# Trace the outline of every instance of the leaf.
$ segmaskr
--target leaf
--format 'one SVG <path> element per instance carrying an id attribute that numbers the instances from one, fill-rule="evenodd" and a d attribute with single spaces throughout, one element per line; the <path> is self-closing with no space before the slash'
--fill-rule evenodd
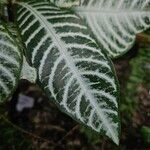
<path id="1" fill-rule="evenodd" d="M 143 139 L 149 143 L 150 141 L 150 127 L 146 126 L 143 126 L 140 130 L 141 134 Z"/>
<path id="2" fill-rule="evenodd" d="M 85 19 L 87 23 L 93 32 L 99 43 L 102 49 L 104 49 L 107 53 L 107 54 L 113 58 L 118 57 L 122 55 L 128 51 L 131 48 L 135 41 L 136 34 L 141 32 L 149 28 L 150 26 L 150 1 L 148 0 L 81 0 L 80 6 L 74 8 L 75 12 Z"/>
<path id="3" fill-rule="evenodd" d="M 79 6 L 80 2 L 80 0 L 50 0 L 50 1 L 59 7 L 67 7 L 65 8 L 75 6 Z"/>
<path id="4" fill-rule="evenodd" d="M 45 91 L 50 98 L 52 95 L 56 103 L 62 111 L 66 113 L 76 120 L 98 132 L 104 133 L 111 138 L 114 142 L 118 144 L 119 121 L 118 112 L 118 93 L 117 80 L 115 76 L 114 69 L 111 62 L 98 46 L 88 29 L 83 23 L 81 19 L 72 12 L 65 9 L 61 9 L 47 2 L 31 2 L 29 3 L 19 3 L 17 14 L 17 22 L 24 42 L 27 48 L 27 54 L 33 66 L 37 69 L 39 81 Z"/>
<path id="5" fill-rule="evenodd" d="M 1 4 L 7 3 L 7 0 L 1 0 L 0 3 Z"/>
<path id="6" fill-rule="evenodd" d="M 31 82 L 32 83 L 36 83 L 37 77 L 36 69 L 30 66 L 25 57 L 24 55 L 23 60 L 23 62 L 21 74 L 21 79 L 25 79 Z"/>
<path id="7" fill-rule="evenodd" d="M 0 103 L 6 100 L 13 92 L 18 82 L 20 75 L 21 68 L 22 58 L 21 54 L 16 45 L 16 44 L 13 39 L 8 33 L 4 27 L 2 25 L 0 21 Z"/>

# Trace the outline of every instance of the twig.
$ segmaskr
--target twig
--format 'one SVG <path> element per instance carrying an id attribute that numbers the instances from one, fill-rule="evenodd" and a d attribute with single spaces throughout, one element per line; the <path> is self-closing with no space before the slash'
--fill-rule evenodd
<path id="1" fill-rule="evenodd" d="M 14 124 L 10 121 L 3 115 L 0 115 L 0 119 L 1 118 L 6 122 L 16 129 L 17 130 L 30 136 L 34 138 L 39 139 L 53 145 L 55 145 L 55 142 L 54 144 L 51 140 L 50 142 L 49 140 L 39 136 L 33 133 L 29 132 L 18 126 Z"/>
<path id="2" fill-rule="evenodd" d="M 142 34 L 138 34 L 136 37 L 137 41 L 140 43 L 146 44 L 150 44 L 150 38 L 147 34 L 141 33 Z"/>
<path id="3" fill-rule="evenodd" d="M 65 132 L 65 129 L 62 128 L 58 126 L 54 125 L 44 125 L 44 128 L 41 124 L 42 129 L 56 130 L 57 131 L 61 132 Z"/>
<path id="4" fill-rule="evenodd" d="M 79 128 L 79 125 L 77 125 L 71 129 L 65 136 L 58 141 L 58 144 L 62 144 L 60 143 L 66 139 L 64 138 L 66 138 L 70 135 L 77 129 Z"/>

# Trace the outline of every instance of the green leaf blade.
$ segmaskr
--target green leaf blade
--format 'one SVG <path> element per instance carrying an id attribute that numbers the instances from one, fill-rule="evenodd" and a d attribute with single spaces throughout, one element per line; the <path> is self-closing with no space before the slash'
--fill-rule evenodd
<path id="1" fill-rule="evenodd" d="M 10 35 L 8 33 L 4 27 L 0 24 L 0 103 L 5 101 L 13 92 L 18 82 L 20 75 L 21 68 L 22 58 L 20 51 L 19 52 L 18 48 L 14 42 L 14 41 Z"/>
<path id="2" fill-rule="evenodd" d="M 40 6 L 38 2 L 32 3 L 19 3 L 19 6 L 17 14 L 17 21 L 21 31 L 22 36 L 27 48 L 27 54 L 33 66 L 37 69 L 39 81 L 48 95 L 54 97 L 57 104 L 63 111 L 71 116 L 71 117 L 98 132 L 103 132 L 115 142 L 118 144 L 119 121 L 118 112 L 118 91 L 117 80 L 114 74 L 112 64 L 105 54 L 101 50 L 96 43 L 88 29 L 83 23 L 81 19 L 72 12 L 62 9 L 45 2 Z"/>

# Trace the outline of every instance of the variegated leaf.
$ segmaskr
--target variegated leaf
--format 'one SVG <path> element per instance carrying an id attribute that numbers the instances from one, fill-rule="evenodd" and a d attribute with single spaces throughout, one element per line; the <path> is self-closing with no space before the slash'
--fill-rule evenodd
<path id="1" fill-rule="evenodd" d="M 75 6 L 79 6 L 80 2 L 80 0 L 48 0 L 50 1 L 56 5 L 60 7 L 66 7 L 64 8 Z"/>
<path id="2" fill-rule="evenodd" d="M 9 35 L 5 28 L 0 24 L 0 102 L 2 102 L 8 98 L 11 95 L 15 88 L 18 82 L 20 75 L 22 59 L 20 51 L 19 52 L 18 48 L 14 42 L 13 38 Z"/>
<path id="3" fill-rule="evenodd" d="M 100 45 L 108 54 L 110 56 L 113 58 L 118 57 L 128 51 L 132 46 L 135 40 L 136 34 L 141 32 L 145 30 L 150 27 L 150 0 L 81 0 L 80 6 L 75 8 L 75 11 L 82 17 L 87 21 L 87 23 L 90 27 L 98 41 Z"/>
<path id="4" fill-rule="evenodd" d="M 61 109 L 63 111 L 75 119 L 90 127 L 97 132 L 103 132 L 112 139 L 116 143 L 118 143 L 119 122 L 118 113 L 118 94 L 117 81 L 115 76 L 113 67 L 111 62 L 101 50 L 91 35 L 89 29 L 85 26 L 80 18 L 73 13 L 67 10 L 61 9 L 47 2 L 34 2 L 36 1 L 28 3 L 19 3 L 17 10 L 17 22 L 20 29 L 23 40 L 27 48 L 27 54 L 33 66 L 37 69 L 39 81 L 43 88 L 50 97 L 52 95 L 56 103 Z"/>

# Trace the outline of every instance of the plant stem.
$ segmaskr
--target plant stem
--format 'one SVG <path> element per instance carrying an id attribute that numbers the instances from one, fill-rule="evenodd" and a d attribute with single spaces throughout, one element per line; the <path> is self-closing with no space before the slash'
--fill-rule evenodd
<path id="1" fill-rule="evenodd" d="M 60 143 L 66 139 L 64 138 L 66 138 L 70 135 L 77 129 L 79 128 L 79 125 L 77 125 L 71 129 L 65 136 L 58 141 L 58 144 L 62 144 Z"/>

